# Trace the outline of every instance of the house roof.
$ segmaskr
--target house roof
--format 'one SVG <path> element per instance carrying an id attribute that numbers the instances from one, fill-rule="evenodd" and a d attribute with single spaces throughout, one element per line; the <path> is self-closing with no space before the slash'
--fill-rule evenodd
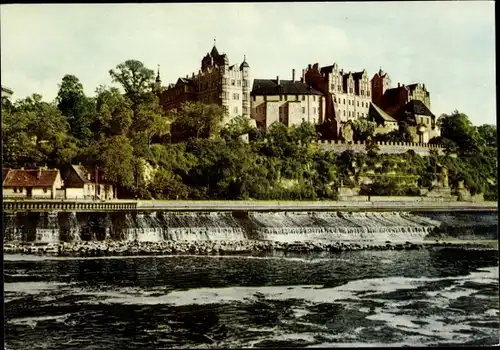
<path id="1" fill-rule="evenodd" d="M 20 169 L 10 169 L 4 179 L 3 184 L 4 187 L 49 187 L 53 186 L 59 173 L 59 170 L 37 169 L 28 169 L 24 170 Z"/>
<path id="2" fill-rule="evenodd" d="M 422 101 L 418 100 L 412 100 L 405 105 L 401 108 L 401 112 L 408 112 L 412 114 L 413 115 L 424 115 L 433 117 L 434 116 L 432 112 L 426 107 Z"/>
<path id="3" fill-rule="evenodd" d="M 292 80 L 280 80 L 280 85 L 277 84 L 277 80 L 267 79 L 254 79 L 252 91 L 252 95 L 279 95 L 277 94 L 285 95 L 289 94 L 294 95 L 301 94 L 322 95 L 320 92 L 314 89 L 305 83 L 298 81 L 293 82 Z"/>
<path id="4" fill-rule="evenodd" d="M 5 179 L 7 174 L 8 173 L 10 169 L 8 168 L 2 168 L 2 181 L 3 183 Z"/>
<path id="5" fill-rule="evenodd" d="M 374 108 L 373 109 L 377 115 L 385 121 L 390 122 L 397 122 L 396 119 L 395 119 L 388 114 L 375 104 L 372 101 L 370 104 L 370 108 Z"/>

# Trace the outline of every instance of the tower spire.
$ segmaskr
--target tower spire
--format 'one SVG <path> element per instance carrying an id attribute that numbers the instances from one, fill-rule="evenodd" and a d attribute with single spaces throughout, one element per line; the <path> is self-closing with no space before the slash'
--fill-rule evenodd
<path id="1" fill-rule="evenodd" d="M 160 78 L 160 66 L 158 63 L 157 68 L 157 75 L 156 80 L 158 83 L 161 79 Z"/>

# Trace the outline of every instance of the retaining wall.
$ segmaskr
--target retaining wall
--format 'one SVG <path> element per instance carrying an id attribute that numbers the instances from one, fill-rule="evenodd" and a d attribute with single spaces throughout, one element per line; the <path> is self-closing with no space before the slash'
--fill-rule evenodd
<path id="1" fill-rule="evenodd" d="M 407 152 L 408 150 L 412 150 L 421 156 L 428 156 L 431 150 L 437 151 L 439 155 L 444 155 L 444 148 L 436 145 L 415 143 L 391 142 L 376 142 L 379 149 L 378 152 L 384 154 L 399 154 Z M 328 151 L 333 151 L 337 153 L 341 153 L 347 150 L 351 150 L 355 152 L 361 152 L 366 153 L 366 143 L 358 141 L 359 142 L 348 143 L 341 141 L 337 141 L 319 140 L 321 141 L 315 142 L 321 150 Z"/>

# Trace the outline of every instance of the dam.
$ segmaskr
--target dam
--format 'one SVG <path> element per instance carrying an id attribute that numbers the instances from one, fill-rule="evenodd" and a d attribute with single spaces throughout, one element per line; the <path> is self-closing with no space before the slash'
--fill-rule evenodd
<path id="1" fill-rule="evenodd" d="M 321 241 L 422 241 L 432 234 L 438 232 L 466 235 L 471 232 L 481 232 L 495 238 L 498 226 L 498 217 L 496 213 L 488 212 L 416 212 L 404 211 L 378 212 L 314 211 L 248 212 L 242 211 L 224 212 L 176 212 L 157 210 L 135 211 L 85 212 L 3 212 L 4 230 L 4 242 L 34 242 L 47 243 L 93 241 L 150 242 L 175 241 L 237 241 L 256 240 L 290 242 Z"/>

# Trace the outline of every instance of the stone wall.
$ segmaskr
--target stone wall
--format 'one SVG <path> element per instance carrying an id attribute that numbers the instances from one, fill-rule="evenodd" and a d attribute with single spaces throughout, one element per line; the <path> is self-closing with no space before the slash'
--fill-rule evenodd
<path id="1" fill-rule="evenodd" d="M 439 155 L 444 155 L 444 148 L 430 144 L 409 143 L 397 142 L 376 142 L 379 149 L 378 153 L 389 154 L 399 154 L 407 152 L 409 150 L 413 150 L 421 156 L 428 156 L 431 150 L 437 151 Z M 336 153 L 341 153 L 347 150 L 351 150 L 357 153 L 361 152 L 366 153 L 366 143 L 359 141 L 351 144 L 341 141 L 332 141 L 322 140 L 317 142 L 319 149 L 326 151 L 332 151 Z"/>

